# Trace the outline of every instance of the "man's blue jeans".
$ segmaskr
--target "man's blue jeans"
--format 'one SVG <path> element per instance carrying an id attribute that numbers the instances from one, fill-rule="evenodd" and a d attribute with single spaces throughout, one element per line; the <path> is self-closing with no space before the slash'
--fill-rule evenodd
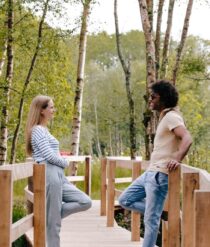
<path id="1" fill-rule="evenodd" d="M 139 212 L 144 215 L 145 232 L 144 235 L 143 247 L 151 247 L 155 246 L 156 241 L 159 228 L 161 214 L 163 210 L 164 203 L 168 190 L 168 175 L 160 172 L 146 171 L 139 177 L 123 192 L 119 198 L 119 203 L 124 209 L 131 210 Z"/>

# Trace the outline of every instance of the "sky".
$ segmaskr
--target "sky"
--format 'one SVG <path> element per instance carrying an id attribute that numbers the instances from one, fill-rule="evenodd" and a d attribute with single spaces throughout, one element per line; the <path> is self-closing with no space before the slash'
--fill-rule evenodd
<path id="1" fill-rule="evenodd" d="M 111 34 L 115 32 L 114 21 L 114 0 L 98 0 L 99 3 L 94 5 L 91 13 L 88 31 L 93 32 L 105 31 Z M 210 19 L 210 0 L 194 0 L 193 10 L 190 21 L 190 25 L 188 33 L 196 36 L 200 36 L 201 38 L 210 40 L 210 31 L 209 27 Z M 142 30 L 141 22 L 140 17 L 139 5 L 137 0 L 118 0 L 118 15 L 120 32 L 127 32 L 134 29 L 137 30 Z M 188 0 L 180 0 L 175 3 L 173 20 L 172 35 L 174 39 L 179 40 L 181 36 L 181 33 L 187 5 Z M 80 16 L 81 11 L 81 7 L 69 7 L 65 15 L 65 20 L 61 19 L 57 21 L 56 26 L 65 27 L 62 23 L 66 23 L 68 27 Z M 167 13 L 167 6 L 166 6 L 163 13 L 162 31 L 165 32 L 166 27 Z M 166 0 L 167 4 L 170 0 Z M 155 16 L 154 20 L 157 18 Z"/>

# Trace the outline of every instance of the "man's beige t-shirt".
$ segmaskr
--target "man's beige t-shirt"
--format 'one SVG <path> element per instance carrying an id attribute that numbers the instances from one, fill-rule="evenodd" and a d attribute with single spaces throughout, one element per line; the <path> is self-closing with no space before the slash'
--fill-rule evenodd
<path id="1" fill-rule="evenodd" d="M 150 165 L 148 169 L 148 170 L 155 171 L 159 171 L 168 174 L 167 163 L 173 158 L 172 154 L 178 150 L 180 140 L 176 137 L 173 131 L 176 127 L 181 126 L 185 126 L 184 121 L 181 115 L 178 111 L 174 110 L 171 110 L 164 115 L 160 121 L 158 125 L 154 141 L 154 147 L 153 151 L 151 155 Z"/>

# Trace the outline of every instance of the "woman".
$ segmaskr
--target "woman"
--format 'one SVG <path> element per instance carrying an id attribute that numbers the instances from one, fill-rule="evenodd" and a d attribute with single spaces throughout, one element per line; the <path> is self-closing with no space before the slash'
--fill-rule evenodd
<path id="1" fill-rule="evenodd" d="M 68 166 L 68 160 L 60 156 L 59 149 L 59 142 L 52 136 L 47 128 L 49 121 L 53 118 L 55 110 L 53 101 L 50 97 L 39 95 L 34 98 L 31 104 L 26 126 L 26 146 L 27 154 L 32 156 L 35 162 L 40 163 L 46 163 L 46 197 L 47 211 L 46 209 L 47 217 L 47 243 L 48 247 L 60 247 L 60 239 L 59 235 L 61 226 L 61 219 L 71 214 L 89 209 L 91 206 L 91 199 L 83 192 L 78 189 L 65 178 L 64 172 L 64 168 Z"/>

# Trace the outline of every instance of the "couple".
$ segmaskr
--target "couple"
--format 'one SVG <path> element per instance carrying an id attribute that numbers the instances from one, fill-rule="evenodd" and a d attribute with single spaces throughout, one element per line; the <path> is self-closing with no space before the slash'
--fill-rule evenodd
<path id="1" fill-rule="evenodd" d="M 151 88 L 151 94 L 149 102 L 151 110 L 156 110 L 159 114 L 159 122 L 154 142 L 154 149 L 151 156 L 150 165 L 147 171 L 133 182 L 122 194 L 119 199 L 120 205 L 129 210 L 137 211 L 144 214 L 145 231 L 143 247 L 151 247 L 155 246 L 159 225 L 160 219 L 168 189 L 168 171 L 177 168 L 187 153 L 192 142 L 191 136 L 185 126 L 183 118 L 177 108 L 178 98 L 178 93 L 175 88 L 170 82 L 162 80 L 153 84 Z M 89 197 L 67 181 L 64 175 L 64 168 L 68 165 L 68 161 L 61 157 L 59 153 L 59 143 L 49 132 L 47 128 L 47 124 L 53 117 L 55 111 L 53 102 L 51 98 L 47 96 L 37 96 L 32 101 L 28 117 L 26 128 L 26 139 L 27 153 L 32 156 L 37 163 L 46 163 L 47 193 L 46 197 L 47 201 L 47 239 L 48 247 L 60 247 L 60 241 L 59 235 L 61 224 L 61 219 L 73 213 L 86 210 L 91 207 L 91 201 Z"/>

